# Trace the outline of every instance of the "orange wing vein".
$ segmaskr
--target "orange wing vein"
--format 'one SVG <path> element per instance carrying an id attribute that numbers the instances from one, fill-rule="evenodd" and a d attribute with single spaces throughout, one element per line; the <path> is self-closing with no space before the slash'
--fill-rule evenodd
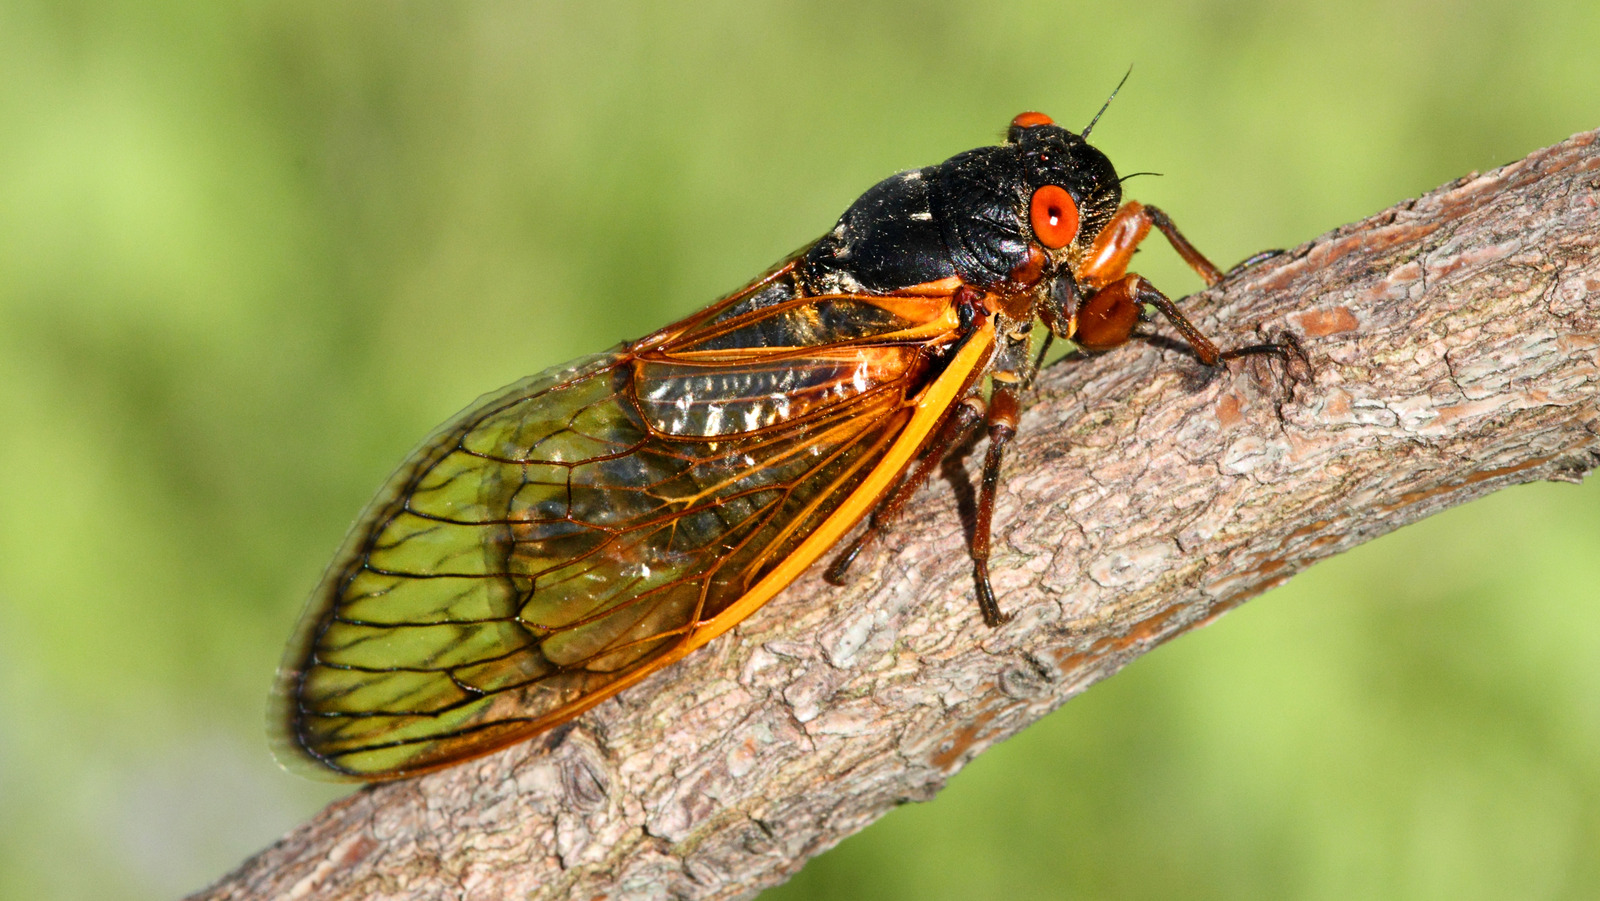
<path id="1" fill-rule="evenodd" d="M 701 313 L 632 345 L 545 371 L 480 399 L 425 440 L 368 506 L 308 603 L 280 671 L 274 694 L 275 753 L 284 764 L 315 775 L 372 780 L 408 776 L 493 750 L 564 721 L 728 629 L 791 581 L 861 518 L 914 458 L 943 415 L 985 368 L 994 336 L 982 328 L 960 341 L 949 296 L 802 296 L 785 266 Z"/>

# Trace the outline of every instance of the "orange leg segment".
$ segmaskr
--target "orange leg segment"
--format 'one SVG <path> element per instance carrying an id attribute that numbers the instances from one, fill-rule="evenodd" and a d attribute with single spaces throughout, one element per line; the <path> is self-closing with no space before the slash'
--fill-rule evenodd
<path id="1" fill-rule="evenodd" d="M 1075 325 L 1073 339 L 1079 346 L 1091 351 L 1103 351 L 1117 347 L 1127 342 L 1143 316 L 1142 304 L 1138 296 L 1141 283 L 1148 284 L 1140 275 L 1129 274 L 1095 292 L 1080 301 L 1074 315 Z"/>
<path id="2" fill-rule="evenodd" d="M 996 383 L 987 404 L 975 395 L 960 403 L 943 425 L 918 465 L 874 511 L 866 527 L 834 560 L 824 573 L 824 578 L 832 584 L 842 584 L 848 570 L 863 548 L 881 535 L 901 513 L 905 505 L 952 449 L 966 440 L 980 423 L 987 423 L 989 442 L 979 489 L 970 548 L 980 609 L 986 624 L 992 627 L 1002 625 L 1012 617 L 1001 611 L 990 583 L 988 565 L 991 549 L 991 525 L 1004 454 L 1016 432 L 1020 406 L 1017 385 Z"/>
<path id="3" fill-rule="evenodd" d="M 1255 354 L 1270 354 L 1286 358 L 1299 349 L 1288 343 L 1258 344 L 1222 351 L 1189 321 L 1171 300 L 1143 277 L 1126 271 L 1139 244 L 1154 227 L 1163 234 L 1176 252 L 1209 286 L 1217 285 L 1226 275 L 1194 247 L 1161 209 L 1131 201 L 1124 204 L 1099 234 L 1091 248 L 1074 273 L 1077 284 L 1086 289 L 1072 313 L 1071 338 L 1086 350 L 1097 351 L 1110 349 L 1129 341 L 1147 303 L 1159 311 L 1178 329 L 1202 363 L 1213 368 L 1228 360 Z M 1275 251 L 1253 256 L 1231 271 L 1237 271 L 1275 255 Z"/>
<path id="4" fill-rule="evenodd" d="M 1110 222 L 1101 230 L 1089 252 L 1076 271 L 1078 282 L 1086 288 L 1099 289 L 1119 280 L 1125 275 L 1134 253 L 1152 227 L 1160 231 L 1179 255 L 1209 287 L 1221 281 L 1225 275 L 1191 244 L 1162 210 L 1130 200 L 1122 206 Z"/>
<path id="5" fill-rule="evenodd" d="M 1143 206 L 1136 201 L 1129 201 L 1122 206 L 1107 225 L 1099 233 L 1087 256 L 1080 262 L 1075 273 L 1078 284 L 1090 291 L 1099 290 L 1122 278 L 1139 243 L 1147 236 L 1152 223 Z"/>
<path id="6" fill-rule="evenodd" d="M 1001 611 L 991 585 L 988 566 L 991 550 L 991 531 L 994 507 L 1004 454 L 1016 432 L 1021 407 L 1015 386 L 996 384 L 991 396 L 987 417 L 989 442 L 980 485 L 970 552 L 974 563 L 974 576 L 981 611 L 987 625 L 997 627 L 1009 621 L 1011 616 Z"/>
<path id="7" fill-rule="evenodd" d="M 1153 306 L 1165 316 L 1181 334 L 1203 364 L 1213 368 L 1227 361 L 1247 356 L 1264 354 L 1278 356 L 1287 362 L 1292 355 L 1300 354 L 1298 346 L 1292 343 L 1264 343 L 1244 346 L 1222 351 L 1193 325 L 1171 299 L 1141 276 L 1130 274 L 1107 290 L 1117 290 L 1119 303 L 1121 297 L 1128 296 L 1141 308 L 1145 303 Z M 1086 306 L 1092 306 L 1099 295 L 1095 295 Z M 1132 335 L 1130 327 L 1122 340 Z"/>
<path id="8" fill-rule="evenodd" d="M 866 528 L 839 553 L 824 572 L 824 579 L 834 585 L 843 585 L 848 570 L 863 549 L 880 535 L 898 516 L 905 505 L 953 449 L 964 442 L 985 417 L 986 411 L 981 398 L 973 397 L 959 402 L 929 444 L 916 468 L 896 486 L 888 496 L 873 510 Z"/>

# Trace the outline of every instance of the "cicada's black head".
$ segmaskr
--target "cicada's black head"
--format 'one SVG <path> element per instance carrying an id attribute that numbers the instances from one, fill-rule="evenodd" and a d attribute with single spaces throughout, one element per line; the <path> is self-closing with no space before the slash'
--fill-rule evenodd
<path id="1" fill-rule="evenodd" d="M 800 262 L 801 272 L 815 290 L 829 293 L 890 292 L 955 276 L 982 289 L 1002 284 L 1030 259 L 1030 248 L 1042 245 L 1056 265 L 1088 247 L 1119 207 L 1121 194 L 1116 172 L 1108 159 L 1080 136 L 1054 124 L 1040 113 L 1023 113 L 1013 121 L 1004 144 L 970 150 L 937 165 L 892 176 L 865 192 L 843 215 L 834 229 L 809 249 Z"/>
<path id="2" fill-rule="evenodd" d="M 1029 224 L 1042 244 L 1051 249 L 1051 241 L 1045 233 L 1051 226 L 1040 218 L 1049 214 L 1047 199 L 1039 196 L 1040 191 L 1055 186 L 1065 189 L 1076 207 L 1079 223 L 1071 241 L 1086 249 L 1115 214 L 1121 203 L 1120 181 L 1110 159 L 1079 135 L 1053 124 L 1040 114 L 1025 114 L 1014 120 L 1008 134 L 1008 142 L 1017 146 L 1022 168 L 1022 177 L 1026 193 Z M 1056 225 L 1056 235 L 1064 234 L 1066 222 Z"/>

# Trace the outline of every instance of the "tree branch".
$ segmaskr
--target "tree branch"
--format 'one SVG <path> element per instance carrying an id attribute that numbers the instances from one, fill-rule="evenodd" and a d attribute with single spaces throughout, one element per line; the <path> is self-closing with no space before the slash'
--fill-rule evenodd
<path id="1" fill-rule="evenodd" d="M 1191 357 L 1155 341 L 1048 368 L 1022 421 L 997 511 L 993 585 L 1014 622 L 992 631 L 981 624 L 956 498 L 942 481 L 923 493 L 887 541 L 858 560 L 852 585 L 834 589 L 812 572 L 727 636 L 580 719 L 576 726 L 450 770 L 362 791 L 338 802 L 195 898 L 731 898 L 783 881 L 807 860 L 906 800 L 927 800 L 967 761 L 1151 648 L 1282 582 L 1315 561 L 1506 485 L 1539 479 L 1578 480 L 1600 460 L 1600 132 L 1586 133 L 1484 176 L 1473 175 L 1321 238 L 1184 303 L 1223 346 L 1296 333 L 1311 356 L 1311 376 L 1288 384 L 1277 361 L 1252 357 L 1209 379 Z"/>

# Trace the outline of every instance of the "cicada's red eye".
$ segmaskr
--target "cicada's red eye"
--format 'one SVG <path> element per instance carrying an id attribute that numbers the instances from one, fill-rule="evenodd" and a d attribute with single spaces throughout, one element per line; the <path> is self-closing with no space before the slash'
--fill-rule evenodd
<path id="1" fill-rule="evenodd" d="M 1034 191 L 1030 206 L 1030 220 L 1035 235 L 1040 244 L 1051 249 L 1058 249 L 1067 245 L 1077 236 L 1079 225 L 1079 214 L 1077 206 L 1071 195 L 1063 188 L 1057 185 L 1045 185 Z"/>

